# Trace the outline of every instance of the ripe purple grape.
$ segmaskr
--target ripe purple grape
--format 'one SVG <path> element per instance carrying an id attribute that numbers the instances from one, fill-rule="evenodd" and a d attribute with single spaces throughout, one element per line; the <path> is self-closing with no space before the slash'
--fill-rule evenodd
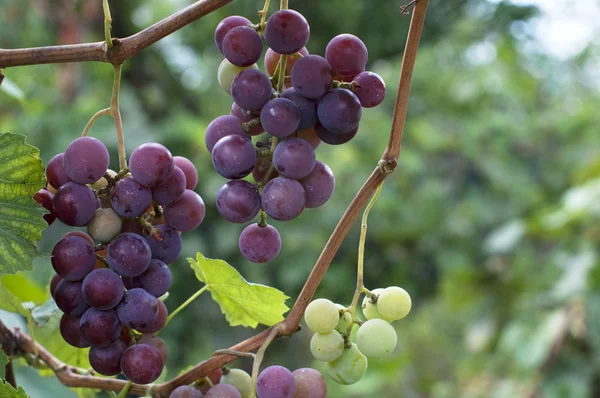
<path id="1" fill-rule="evenodd" d="M 246 138 L 246 134 L 241 125 L 241 120 L 234 116 L 228 115 L 220 116 L 213 120 L 207 127 L 205 135 L 205 143 L 208 150 L 212 153 L 212 151 L 217 142 L 222 138 L 231 135 L 238 135 Z"/>
<path id="2" fill-rule="evenodd" d="M 259 375 L 256 384 L 256 391 L 259 398 L 293 398 L 296 390 L 295 379 L 292 373 L 285 367 L 275 365 L 265 368 Z"/>
<path id="3" fill-rule="evenodd" d="M 298 179 L 306 177 L 313 169 L 315 165 L 316 159 L 315 153 L 312 147 L 307 141 L 297 138 L 290 138 L 278 144 L 273 154 L 273 162 L 280 175 L 293 179 Z"/>
<path id="4" fill-rule="evenodd" d="M 238 26 L 231 29 L 225 36 L 222 43 L 222 53 L 224 54 L 228 61 L 235 65 L 244 67 L 249 66 L 257 62 L 262 54 L 262 50 L 263 44 L 260 35 L 252 28 L 248 26 Z"/>
<path id="5" fill-rule="evenodd" d="M 171 392 L 169 398 L 203 398 L 204 396 L 200 390 L 192 386 L 186 385 L 182 385 L 184 386 L 180 386 Z"/>
<path id="6" fill-rule="evenodd" d="M 309 55 L 298 60 L 292 69 L 291 74 L 292 85 L 301 96 L 311 99 L 319 99 L 330 89 L 333 81 L 333 73 L 329 64 L 324 58 L 317 55 Z"/>
<path id="7" fill-rule="evenodd" d="M 89 343 L 84 340 L 81 334 L 80 327 L 80 317 L 70 316 L 72 315 L 63 314 L 60 320 L 59 328 L 61 335 L 66 342 L 70 345 L 77 348 L 84 348 L 89 347 Z"/>
<path id="8" fill-rule="evenodd" d="M 82 290 L 85 301 L 92 307 L 101 310 L 107 310 L 116 307 L 122 299 L 124 294 L 124 286 L 122 280 L 116 273 L 109 269 L 105 268 L 100 268 L 94 270 L 85 277 L 82 284 Z"/>
<path id="9" fill-rule="evenodd" d="M 182 240 L 180 235 L 177 230 L 165 224 L 155 226 L 158 235 L 157 237 L 149 235 L 144 236 L 150 247 L 151 248 L 152 258 L 160 260 L 167 264 L 170 264 L 178 258 L 182 249 Z"/>
<path id="10" fill-rule="evenodd" d="M 326 381 L 322 374 L 316 370 L 311 368 L 302 368 L 296 370 L 292 373 L 295 379 L 296 390 L 294 398 L 327 398 L 327 386 Z"/>
<path id="11" fill-rule="evenodd" d="M 139 235 L 132 233 L 122 233 L 115 238 L 108 246 L 107 251 L 107 260 L 111 268 L 120 275 L 126 277 L 134 277 L 143 273 L 149 266 L 151 258 L 151 249 L 146 240 Z"/>
<path id="12" fill-rule="evenodd" d="M 113 376 L 118 374 L 121 372 L 121 368 L 120 364 L 123 353 L 127 350 L 127 346 L 122 340 L 116 340 L 105 347 L 92 347 L 89 352 L 89 358 L 90 364 L 94 370 L 100 374 L 107 376 Z"/>
<path id="13" fill-rule="evenodd" d="M 223 19 L 218 25 L 215 31 L 214 37 L 215 43 L 220 52 L 223 52 L 222 48 L 222 44 L 225 37 L 228 32 L 232 29 L 239 26 L 249 26 L 252 24 L 251 21 L 244 17 L 240 16 L 230 16 Z"/>
<path id="14" fill-rule="evenodd" d="M 173 158 L 169 150 L 163 145 L 156 143 L 147 143 L 137 147 L 130 155 L 129 167 L 132 175 L 136 181 L 144 186 L 152 188 L 165 182 L 169 179 L 174 167 Z"/>
<path id="15" fill-rule="evenodd" d="M 164 365 L 158 350 L 146 344 L 135 344 L 127 349 L 124 353 L 121 359 L 121 369 L 126 378 L 136 384 L 147 384 L 156 380 L 162 372 Z"/>
<path id="16" fill-rule="evenodd" d="M 257 224 L 251 224 L 242 231 L 239 241 L 239 247 L 243 256 L 250 261 L 256 263 L 265 263 L 275 258 L 280 253 L 282 242 L 278 232 L 272 225 L 261 226 Z"/>
<path id="17" fill-rule="evenodd" d="M 261 201 L 260 195 L 256 187 L 248 182 L 243 180 L 233 180 L 223 185 L 217 194 L 216 199 L 216 205 L 219 212 L 226 220 L 235 223 L 245 223 L 253 219 L 259 213 Z"/>
<path id="18" fill-rule="evenodd" d="M 236 103 L 233 103 L 230 111 L 230 115 L 238 118 L 243 122 L 248 122 L 255 118 L 254 116 L 238 106 Z M 255 136 L 260 134 L 265 131 L 263 127 L 259 124 L 252 126 L 249 131 L 250 135 Z"/>
<path id="19" fill-rule="evenodd" d="M 49 226 L 55 221 L 56 217 L 53 206 L 52 201 L 54 195 L 49 191 L 47 189 L 43 188 L 36 193 L 33 198 L 36 202 L 50 212 L 42 216 Z"/>
<path id="20" fill-rule="evenodd" d="M 67 182 L 60 187 L 55 194 L 52 202 L 56 216 L 65 224 L 71 226 L 83 226 L 87 224 L 93 216 L 96 209 L 96 199 L 93 192 L 89 187 L 73 182 Z"/>
<path id="21" fill-rule="evenodd" d="M 155 202 L 161 205 L 166 205 L 180 199 L 186 188 L 186 178 L 184 172 L 179 167 L 175 166 L 168 180 L 160 185 L 152 188 L 152 197 Z"/>
<path id="22" fill-rule="evenodd" d="M 335 89 L 328 92 L 319 102 L 317 109 L 318 117 L 321 124 L 327 129 L 334 133 L 341 134 L 347 133 L 358 126 L 360 120 L 362 115 L 362 107 L 356 95 L 347 89 Z"/>
<path id="23" fill-rule="evenodd" d="M 145 328 L 150 326 L 156 320 L 159 311 L 158 300 L 153 296 L 141 288 L 134 288 L 127 291 L 124 296 L 123 300 L 117 307 L 117 314 L 122 323 L 131 329 Z"/>
<path id="24" fill-rule="evenodd" d="M 54 300 L 55 292 L 56 288 L 59 282 L 63 280 L 59 275 L 55 274 L 51 279 L 50 284 L 50 290 L 51 296 Z"/>
<path id="25" fill-rule="evenodd" d="M 273 76 L 276 70 L 278 62 L 279 62 L 281 55 L 270 48 L 268 48 L 265 54 L 264 61 L 264 65 L 267 72 L 269 76 Z M 291 56 L 287 58 L 286 67 L 286 75 L 289 76 L 294 65 L 299 58 L 295 56 Z M 303 56 L 305 56 L 309 54 L 307 49 L 304 47 L 297 52 Z"/>
<path id="26" fill-rule="evenodd" d="M 59 309 L 66 314 L 74 316 L 81 316 L 89 307 L 84 298 L 82 292 L 82 282 L 74 282 L 63 280 L 57 285 L 54 295 L 56 304 Z"/>
<path id="27" fill-rule="evenodd" d="M 180 156 L 173 157 L 174 165 L 180 168 L 183 172 L 185 176 L 186 182 L 186 189 L 193 190 L 196 186 L 198 182 L 198 174 L 196 169 L 192 162 L 188 159 L 184 157 Z"/>
<path id="28" fill-rule="evenodd" d="M 274 219 L 282 221 L 287 221 L 295 218 L 300 215 L 304 208 L 305 204 L 305 193 L 300 183 L 294 180 L 283 177 L 278 177 L 266 183 L 262 195 L 262 206 L 266 213 Z"/>
<path id="29" fill-rule="evenodd" d="M 235 103 L 243 109 L 254 111 L 258 111 L 268 102 L 271 97 L 273 90 L 270 80 L 264 73 L 256 69 L 245 69 L 236 75 L 231 86 L 231 94 Z"/>
<path id="30" fill-rule="evenodd" d="M 127 177 L 118 181 L 110 192 L 110 198 L 113 209 L 119 215 L 126 218 L 137 218 L 143 214 L 152 202 L 152 193 L 150 189 L 139 182 L 132 177 Z"/>
<path id="31" fill-rule="evenodd" d="M 328 201 L 333 193 L 335 186 L 335 178 L 333 173 L 329 167 L 324 163 L 317 160 L 315 166 L 309 175 L 304 178 L 299 180 L 305 191 L 306 195 L 306 201 L 305 206 L 308 208 L 315 208 L 321 206 Z"/>
<path id="32" fill-rule="evenodd" d="M 212 150 L 212 163 L 217 172 L 226 178 L 233 179 L 238 179 L 246 176 L 253 170 L 256 160 L 256 150 L 249 139 L 236 135 L 230 135 L 219 140 Z"/>
<path id="33" fill-rule="evenodd" d="M 69 177 L 64 169 L 64 153 L 60 153 L 51 158 L 46 167 L 45 171 L 48 182 L 53 188 L 58 189 L 63 185 L 70 181 Z"/>
<path id="34" fill-rule="evenodd" d="M 262 181 L 266 176 L 271 165 L 271 161 L 266 158 L 261 157 L 258 158 L 254 168 L 253 167 L 252 175 L 254 179 L 257 183 Z M 278 172 L 274 167 L 268 177 L 269 181 L 279 176 Z"/>
<path id="35" fill-rule="evenodd" d="M 385 96 L 386 90 L 385 82 L 383 80 L 380 76 L 372 72 L 362 72 L 354 77 L 354 81 L 356 84 L 356 88 L 352 90 L 358 98 L 362 106 L 366 108 L 371 108 L 380 104 L 383 100 Z"/>
<path id="36" fill-rule="evenodd" d="M 294 102 L 285 98 L 275 98 L 267 102 L 262 109 L 260 115 L 261 124 L 268 133 L 274 136 L 281 138 L 286 137 L 294 133 L 297 129 L 299 125 L 301 117 L 300 111 Z"/>
<path id="37" fill-rule="evenodd" d="M 292 54 L 297 52 L 303 48 L 307 43 L 310 35 L 310 29 L 308 23 L 302 14 L 294 10 L 287 9 L 283 9 L 272 14 L 269 18 L 266 23 L 264 34 L 265 39 L 269 47 L 276 52 L 280 54 Z"/>
<path id="38" fill-rule="evenodd" d="M 351 34 L 341 34 L 331 39 L 326 48 L 325 57 L 331 66 L 334 73 L 341 75 L 355 75 L 363 71 L 368 59 L 368 53 L 367 48 L 363 42 L 357 37 Z"/>
<path id="39" fill-rule="evenodd" d="M 178 231 L 188 232 L 194 229 L 200 225 L 204 218 L 205 212 L 205 206 L 201 197 L 195 192 L 187 189 L 179 200 L 163 207 L 163 214 L 167 224 Z"/>
<path id="40" fill-rule="evenodd" d="M 315 125 L 315 130 L 318 137 L 324 142 L 331 145 L 340 145 L 345 143 L 351 140 L 355 136 L 358 131 L 359 127 L 358 126 L 346 133 L 342 134 L 335 133 L 328 130 L 320 124 Z"/>
<path id="41" fill-rule="evenodd" d="M 212 387 L 206 392 L 205 398 L 242 398 L 240 393 L 234 386 L 227 384 L 217 384 Z"/>
<path id="42" fill-rule="evenodd" d="M 93 347 L 105 347 L 114 341 L 118 339 L 121 333 L 121 324 L 115 310 L 98 310 L 94 308 L 89 308 L 82 316 L 80 320 L 80 325 L 82 337 Z"/>
<path id="43" fill-rule="evenodd" d="M 161 356 L 163 363 L 166 363 L 168 359 L 168 354 L 167 347 L 163 340 L 159 337 L 153 334 L 144 333 L 139 339 L 138 342 L 140 344 L 147 344 L 153 347 L 158 351 Z"/>
<path id="44" fill-rule="evenodd" d="M 80 237 L 84 239 L 89 242 L 93 247 L 94 243 L 94 242 L 92 238 L 86 233 L 82 231 L 71 231 L 64 234 L 61 239 L 71 236 L 75 236 Z"/>
<path id="45" fill-rule="evenodd" d="M 168 316 L 168 311 L 165 305 L 161 300 L 157 300 L 158 309 L 158 313 L 156 318 L 153 322 L 146 326 L 138 326 L 137 331 L 144 333 L 155 333 L 162 329 L 166 324 Z M 163 359 L 166 363 L 166 357 L 161 352 L 161 356 L 163 356 Z"/>
<path id="46" fill-rule="evenodd" d="M 299 130 L 309 129 L 315 126 L 318 121 L 317 114 L 317 102 L 300 95 L 296 89 L 292 87 L 284 91 L 281 95 L 281 97 L 292 101 L 297 107 L 300 112 L 300 121 L 297 128 Z"/>
<path id="47" fill-rule="evenodd" d="M 123 281 L 127 289 L 138 288 L 142 288 L 155 297 L 159 297 L 165 294 L 172 284 L 172 275 L 170 270 L 166 264 L 162 261 L 157 259 L 152 259 L 148 268 L 145 272 L 138 276 L 133 278 L 123 278 Z M 175 231 L 178 236 L 179 234 Z"/>
<path id="48" fill-rule="evenodd" d="M 63 162 L 64 169 L 70 180 L 82 184 L 87 184 L 95 182 L 104 176 L 108 168 L 110 160 L 108 151 L 105 145 L 97 139 L 89 136 L 85 136 L 76 139 L 69 145 L 64 153 Z"/>
<path id="49" fill-rule="evenodd" d="M 93 270 L 96 260 L 94 248 L 87 240 L 77 236 L 68 236 L 60 240 L 55 246 L 52 252 L 51 262 L 54 269 L 60 277 L 69 281 L 79 281 L 83 279 Z"/>

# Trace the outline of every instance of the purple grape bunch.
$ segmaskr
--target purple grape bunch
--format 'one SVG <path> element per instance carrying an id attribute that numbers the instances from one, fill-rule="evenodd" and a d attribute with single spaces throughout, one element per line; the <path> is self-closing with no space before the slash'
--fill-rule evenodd
<path id="1" fill-rule="evenodd" d="M 281 239 L 277 230 L 266 222 L 266 216 L 279 221 L 287 221 L 298 217 L 305 208 L 316 208 L 326 203 L 333 194 L 335 183 L 334 174 L 326 164 L 316 159 L 315 151 L 320 144 L 340 145 L 349 141 L 357 134 L 363 109 L 379 105 L 385 97 L 385 83 L 381 77 L 365 69 L 368 58 L 367 48 L 359 38 L 350 34 L 342 34 L 333 38 L 327 46 L 324 57 L 308 53 L 306 47 L 310 34 L 309 24 L 301 14 L 294 10 L 283 9 L 272 14 L 263 26 L 240 16 L 231 16 L 222 20 L 216 28 L 214 39 L 217 47 L 225 57 L 218 70 L 218 80 L 224 90 L 232 96 L 233 104 L 229 115 L 219 116 L 206 129 L 205 142 L 216 171 L 229 180 L 218 192 L 216 200 L 218 210 L 223 217 L 233 223 L 251 223 L 242 232 L 239 241 L 240 251 L 247 260 L 258 263 L 268 262 L 277 256 L 281 248 Z M 263 53 L 263 39 L 268 46 L 264 58 L 265 74 L 256 64 Z M 285 74 L 280 73 L 282 55 L 286 56 Z M 255 183 L 243 179 L 251 174 Z M 258 223 L 252 222 L 260 212 L 261 216 Z"/>
<path id="2" fill-rule="evenodd" d="M 63 236 L 53 248 L 51 262 L 55 272 L 50 284 L 51 294 L 63 315 L 60 322 L 60 334 L 68 344 L 80 348 L 90 347 L 89 358 L 92 368 L 101 375 L 111 376 L 122 373 L 135 384 L 147 384 L 157 380 L 167 360 L 167 351 L 163 340 L 155 335 L 167 322 L 168 310 L 160 299 L 171 287 L 172 277 L 169 265 L 178 258 L 182 249 L 181 232 L 197 228 L 204 218 L 205 208 L 203 200 L 194 190 L 198 181 L 197 170 L 187 158 L 173 156 L 167 148 L 157 143 L 142 144 L 131 153 L 129 169 L 116 173 L 109 169 L 109 152 L 102 142 L 92 137 L 80 137 L 73 141 L 64 152 L 52 158 L 46 167 L 47 187 L 36 194 L 34 199 L 49 211 L 45 218 L 49 225 L 57 219 L 69 226 L 87 228 L 87 232 L 73 231 Z"/>

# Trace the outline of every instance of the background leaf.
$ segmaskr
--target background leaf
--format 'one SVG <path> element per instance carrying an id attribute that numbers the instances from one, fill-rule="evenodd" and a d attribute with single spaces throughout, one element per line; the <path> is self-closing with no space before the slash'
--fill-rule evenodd
<path id="1" fill-rule="evenodd" d="M 22 387 L 18 387 L 17 391 L 8 383 L 4 383 L 0 382 L 0 398 L 28 398 L 28 396 L 25 392 Z"/>
<path id="2" fill-rule="evenodd" d="M 23 316 L 29 320 L 33 319 L 29 310 L 24 307 L 19 299 L 12 293 L 2 284 L 0 284 L 0 309 L 19 314 Z"/>
<path id="3" fill-rule="evenodd" d="M 5 366 L 8 364 L 9 360 L 4 351 L 3 352 L 0 345 L 0 380 L 5 378 Z"/>

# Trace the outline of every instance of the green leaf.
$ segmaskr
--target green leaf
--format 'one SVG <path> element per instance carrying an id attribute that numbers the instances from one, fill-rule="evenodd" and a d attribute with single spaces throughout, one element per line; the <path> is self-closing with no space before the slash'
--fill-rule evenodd
<path id="1" fill-rule="evenodd" d="M 30 311 L 23 307 L 21 301 L 2 284 L 0 284 L 0 309 L 19 314 L 30 320 L 34 319 L 31 316 Z"/>
<path id="2" fill-rule="evenodd" d="M 46 324 L 52 317 L 59 313 L 59 310 L 54 300 L 52 299 L 47 301 L 42 305 L 36 307 L 30 312 L 38 326 L 42 326 Z"/>
<path id="3" fill-rule="evenodd" d="M 8 383 L 1 383 L 0 381 L 0 398 L 28 398 L 28 396 L 22 388 L 23 387 L 18 387 L 18 390 L 16 390 Z"/>
<path id="4" fill-rule="evenodd" d="M 40 305 L 45 302 L 48 294 L 45 289 L 32 280 L 24 273 L 12 274 L 14 275 L 9 274 L 2 276 L 1 281 L 4 286 L 20 300 L 23 302 L 27 302 L 27 301 L 35 303 L 36 305 Z"/>
<path id="5" fill-rule="evenodd" d="M 9 360 L 5 353 L 1 349 L 1 345 L 0 348 L 0 380 L 5 378 L 5 367 L 9 362 Z"/>
<path id="6" fill-rule="evenodd" d="M 31 270 L 33 260 L 41 255 L 35 243 L 41 239 L 41 233 L 47 226 L 42 216 L 48 212 L 38 204 L 32 198 L 35 193 L 45 185 L 44 168 L 40 159 L 38 149 L 25 143 L 25 136 L 8 133 L 2 133 L 0 137 L 0 274 L 13 273 L 23 270 Z"/>
<path id="7" fill-rule="evenodd" d="M 231 326 L 247 326 L 255 328 L 259 323 L 264 325 L 271 326 L 283 320 L 283 314 L 290 309 L 284 304 L 288 297 L 282 292 L 272 287 L 247 282 L 236 269 L 223 260 L 205 258 L 201 253 L 197 253 L 197 260 L 189 259 L 188 260 L 198 279 L 206 284 L 211 293 L 212 297 L 219 305 L 227 320 Z"/>

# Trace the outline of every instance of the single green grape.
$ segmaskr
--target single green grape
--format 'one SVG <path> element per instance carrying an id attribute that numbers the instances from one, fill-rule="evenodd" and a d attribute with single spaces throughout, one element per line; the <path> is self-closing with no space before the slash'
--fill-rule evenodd
<path id="1" fill-rule="evenodd" d="M 397 342 L 397 334 L 394 328 L 387 321 L 380 319 L 373 319 L 367 321 L 360 326 L 356 335 L 356 343 L 358 348 L 365 356 L 377 358 L 385 356 L 389 354 L 395 349 Z"/>
<path id="2" fill-rule="evenodd" d="M 326 362 L 334 361 L 341 356 L 344 350 L 344 340 L 341 334 L 335 330 L 330 331 L 332 332 L 322 334 L 320 333 L 315 333 L 311 339 L 310 348 L 312 355 L 318 360 Z"/>
<path id="3" fill-rule="evenodd" d="M 368 296 L 365 296 L 362 303 L 362 308 L 364 316 L 367 320 L 374 319 L 383 319 L 383 317 L 378 310 L 377 304 L 373 304 Z M 378 288 L 371 291 L 372 294 L 377 296 L 382 293 L 386 289 Z"/>
<path id="4" fill-rule="evenodd" d="M 353 323 L 352 316 L 349 312 L 344 312 L 340 315 L 339 320 L 337 326 L 336 325 L 335 330 L 339 332 L 340 334 L 345 335 L 348 331 L 348 330 Z M 345 308 L 345 307 L 339 304 L 334 304 L 337 306 L 338 312 L 346 309 Z"/>
<path id="5" fill-rule="evenodd" d="M 256 64 L 246 67 L 242 67 L 234 65 L 225 58 L 221 63 L 218 68 L 218 72 L 217 77 L 218 77 L 218 81 L 222 88 L 229 94 L 231 94 L 231 88 L 232 82 L 236 75 L 243 70 L 250 68 L 258 69 L 258 66 Z"/>
<path id="6" fill-rule="evenodd" d="M 93 239 L 105 243 L 109 243 L 120 233 L 122 226 L 122 221 L 118 214 L 111 208 L 99 208 L 95 210 L 94 215 L 87 225 L 87 232 Z"/>
<path id="7" fill-rule="evenodd" d="M 407 316 L 411 309 L 412 305 L 410 295 L 403 289 L 396 286 L 386 288 L 379 296 L 377 303 L 377 309 L 384 319 L 391 321 L 401 319 Z"/>
<path id="8" fill-rule="evenodd" d="M 240 393 L 242 397 L 248 397 L 252 389 L 252 380 L 250 375 L 246 372 L 240 369 L 230 369 L 228 372 L 223 374 L 220 381 L 221 384 L 229 384 L 235 387 Z"/>
<path id="9" fill-rule="evenodd" d="M 347 385 L 353 384 L 359 381 L 365 374 L 368 366 L 368 361 L 366 356 L 361 353 L 356 344 L 352 344 L 351 347 L 345 349 L 342 355 L 338 359 L 327 364 L 328 373 L 334 381 L 340 384 Z"/>
<path id="10" fill-rule="evenodd" d="M 332 331 L 337 326 L 339 319 L 339 311 L 335 304 L 327 299 L 321 298 L 313 301 L 307 306 L 304 317 L 306 323 L 309 329 L 317 333 L 327 333 Z"/>

